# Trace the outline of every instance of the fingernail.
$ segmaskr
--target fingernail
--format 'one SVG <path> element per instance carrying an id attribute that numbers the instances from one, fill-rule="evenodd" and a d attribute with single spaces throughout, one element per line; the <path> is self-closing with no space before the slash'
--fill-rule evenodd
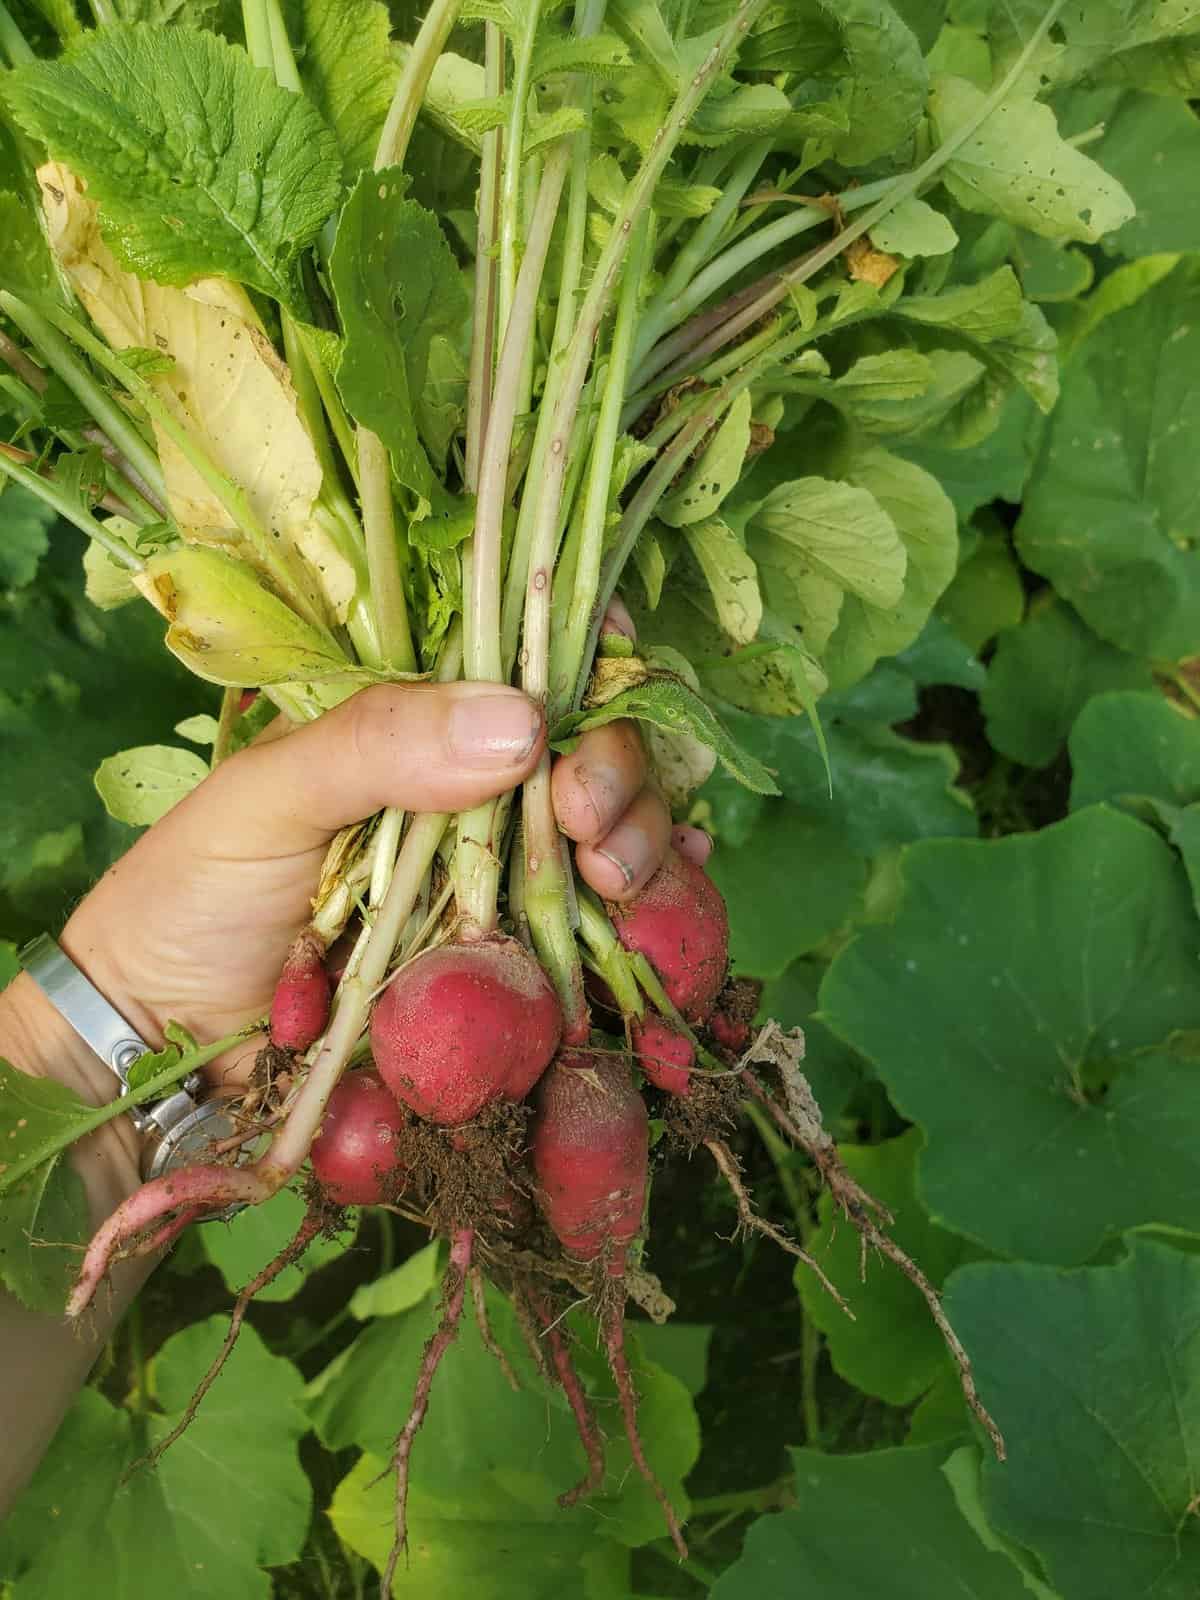
<path id="1" fill-rule="evenodd" d="M 531 754 L 541 734 L 542 720 L 534 705 L 521 692 L 496 690 L 492 693 L 464 695 L 455 701 L 449 717 L 448 742 L 452 757 L 470 765 L 501 767 L 519 764 Z"/>
<path id="2" fill-rule="evenodd" d="M 596 854 L 611 863 L 621 874 L 627 890 L 649 875 L 655 864 L 652 841 L 643 829 L 630 823 L 620 823 L 604 838 L 602 847 L 597 848 Z"/>

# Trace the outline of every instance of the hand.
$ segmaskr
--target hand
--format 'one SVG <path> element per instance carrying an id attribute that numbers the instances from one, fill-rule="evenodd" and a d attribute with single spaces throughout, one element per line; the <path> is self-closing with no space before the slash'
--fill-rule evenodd
<path id="1" fill-rule="evenodd" d="M 72 916 L 62 936 L 62 946 L 123 1015 L 152 1043 L 160 1042 L 164 1023 L 176 1019 L 203 1041 L 221 1037 L 267 1011 L 285 952 L 307 920 L 327 845 L 339 828 L 391 805 L 411 811 L 463 811 L 515 786 L 531 772 L 545 744 L 541 714 L 519 690 L 458 682 L 450 685 L 380 686 L 364 691 L 315 723 L 278 738 L 265 738 L 227 761 L 155 826 L 110 870 Z M 643 744 L 631 723 L 616 723 L 589 733 L 554 772 L 554 798 L 562 829 L 576 842 L 579 871 L 602 896 L 618 900 L 636 892 L 658 867 L 673 833 L 667 807 L 648 784 Z M 709 841 L 696 829 L 677 830 L 677 845 L 702 861 Z M 244 1077 L 258 1046 L 249 1043 L 222 1075 Z M 619 608 L 614 625 L 631 627 Z"/>

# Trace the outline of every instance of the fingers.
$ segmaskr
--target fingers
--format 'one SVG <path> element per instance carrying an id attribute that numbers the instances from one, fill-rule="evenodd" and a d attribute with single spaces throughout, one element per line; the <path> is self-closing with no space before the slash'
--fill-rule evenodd
<path id="1" fill-rule="evenodd" d="M 712 852 L 713 842 L 711 836 L 702 829 L 686 825 L 674 827 L 671 836 L 671 845 L 676 852 L 696 865 L 701 867 L 705 866 Z"/>
<path id="2" fill-rule="evenodd" d="M 652 788 L 642 790 L 617 823 L 597 844 L 580 844 L 575 854 L 580 873 L 597 893 L 610 900 L 623 900 L 637 893 L 660 866 L 669 846 L 672 829 L 670 814 L 665 802 Z"/>
<path id="3" fill-rule="evenodd" d="M 642 790 L 648 773 L 644 747 L 633 722 L 622 720 L 594 729 L 583 736 L 574 752 L 558 760 L 552 776 L 552 794 L 559 825 L 569 838 L 584 844 L 597 844 L 616 824 Z"/>
<path id="4" fill-rule="evenodd" d="M 342 827 L 390 806 L 413 811 L 465 811 L 517 785 L 531 772 L 543 749 L 545 732 L 543 716 L 520 691 L 503 686 L 462 682 L 445 685 L 382 685 L 365 690 L 315 722 L 273 742 L 252 746 L 222 765 L 204 787 L 203 815 L 210 819 L 214 788 L 222 791 L 226 849 L 250 856 L 283 856 L 314 847 Z"/>

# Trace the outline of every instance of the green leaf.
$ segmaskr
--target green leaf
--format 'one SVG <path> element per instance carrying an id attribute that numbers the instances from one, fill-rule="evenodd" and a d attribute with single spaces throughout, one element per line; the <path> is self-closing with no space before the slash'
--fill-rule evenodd
<path id="1" fill-rule="evenodd" d="M 395 1316 L 416 1306 L 432 1292 L 437 1281 L 440 1256 L 439 1246 L 436 1241 L 415 1252 L 394 1270 L 355 1290 L 350 1303 L 351 1314 L 358 1320 L 364 1321 L 376 1316 Z"/>
<path id="2" fill-rule="evenodd" d="M 1026 1588 L 1039 1600 L 1062 1600 L 1059 1596 L 1043 1582 L 1033 1569 L 1034 1559 L 1018 1545 L 996 1533 L 988 1521 L 982 1498 L 980 1453 L 974 1445 L 964 1444 L 954 1451 L 944 1464 L 942 1470 L 950 1485 L 958 1508 L 987 1549 L 1005 1555 L 1019 1568 Z"/>
<path id="3" fill-rule="evenodd" d="M 168 284 L 185 284 L 202 275 L 220 275 L 251 286 L 304 313 L 295 266 L 297 255 L 314 238 L 339 197 L 340 163 L 334 139 L 318 114 L 304 98 L 279 88 L 239 50 L 211 34 L 178 27 L 113 24 L 58 61 L 37 61 L 10 74 L 3 95 L 21 125 L 88 183 L 89 197 L 100 204 L 109 244 L 124 268 Z"/>
<path id="4" fill-rule="evenodd" d="M 1067 1273 L 1024 1263 L 973 1265 L 954 1274 L 945 1309 L 973 1356 L 979 1387 L 1009 1443 L 1009 1460 L 1002 1468 L 987 1460 L 983 1468 L 983 1502 L 992 1527 L 1034 1554 L 1061 1600 L 1087 1600 L 1105 1594 L 1184 1600 L 1200 1587 L 1200 1539 L 1190 1507 L 1195 1493 L 1194 1442 L 1200 1422 L 1200 1393 L 1192 1377 L 1200 1354 L 1200 1259 L 1155 1242 L 1134 1239 L 1118 1264 Z"/>
<path id="5" fill-rule="evenodd" d="M 1200 600 L 1200 554 L 1193 548 L 1196 508 L 1200 501 L 1200 458 L 1190 444 L 1200 426 L 1200 395 L 1193 378 L 1200 355 L 1200 266 L 1183 264 L 1131 306 L 1105 319 L 1103 337 L 1091 338 L 1078 350 L 1065 371 L 1061 403 L 1049 423 L 1017 531 L 1018 550 L 1027 564 L 1050 580 L 1096 632 L 1120 648 L 1170 661 L 1194 653 L 1196 645 L 1194 620 Z"/>
<path id="6" fill-rule="evenodd" d="M 933 608 L 954 575 L 957 558 L 957 527 L 953 506 L 934 478 L 915 464 L 879 448 L 864 451 L 852 460 L 846 475 L 852 484 L 869 492 L 897 530 L 906 558 L 903 592 L 896 605 L 872 604 L 855 594 L 846 595 L 833 636 L 821 659 L 834 688 L 846 688 L 860 678 L 882 657 L 898 654 L 912 644 L 926 626 Z"/>
<path id="7" fill-rule="evenodd" d="M 390 47 L 390 22 L 387 8 L 376 0 L 303 0 L 299 8 L 301 77 L 306 92 L 332 130 L 341 153 L 346 180 L 352 183 L 362 169 L 370 167 L 400 70 Z"/>
<path id="8" fill-rule="evenodd" d="M 813 817 L 788 803 L 766 809 L 763 819 L 740 848 L 726 847 L 713 854 L 708 870 L 727 903 L 731 928 L 730 957 L 738 973 L 763 978 L 779 977 L 795 959 L 816 949 L 854 913 L 865 881 L 865 863 L 838 826 Z M 781 895 L 780 884 L 803 885 L 803 895 Z"/>
<path id="9" fill-rule="evenodd" d="M 971 1600 L 1030 1600 L 1018 1571 L 1004 1556 L 988 1551 L 959 1511 L 942 1469 L 947 1453 L 946 1444 L 837 1456 L 806 1449 L 790 1451 L 796 1477 L 796 1504 L 784 1512 L 761 1517 L 749 1530 L 742 1556 L 711 1588 L 712 1600 L 794 1600 L 801 1594 L 820 1595 L 821 1600 L 866 1600 L 867 1595 L 888 1600 L 922 1600 L 958 1594 Z"/>
<path id="10" fill-rule="evenodd" d="M 79 1250 L 92 1233 L 82 1181 L 61 1153 L 40 1165 L 0 1196 L 0 1281 L 32 1310 L 59 1315 L 79 1265 Z M 45 1138 L 57 1136 L 79 1124 L 91 1109 L 71 1090 L 49 1078 L 34 1078 L 0 1059 L 0 1180 L 6 1169 L 34 1152 Z"/>
<path id="11" fill-rule="evenodd" d="M 265 1568 L 295 1561 L 303 1549 L 311 1512 L 311 1489 L 296 1450 L 306 1426 L 298 1406 L 302 1381 L 291 1364 L 270 1354 L 253 1327 L 244 1327 L 235 1350 L 191 1425 L 152 1472 L 141 1468 L 124 1482 L 126 1471 L 175 1423 L 225 1335 L 227 1318 L 216 1316 L 176 1334 L 161 1348 L 150 1368 L 151 1387 L 164 1415 L 139 1416 L 116 1408 L 94 1388 L 82 1391 L 28 1488 L 0 1530 L 0 1573 L 25 1600 L 53 1600 L 80 1592 L 101 1600 L 152 1600 L 165 1594 L 195 1594 L 198 1572 L 205 1591 L 235 1600 L 269 1600 L 273 1586 Z"/>
<path id="12" fill-rule="evenodd" d="M 924 200 L 912 196 L 898 205 L 871 229 L 871 240 L 879 250 L 904 257 L 940 256 L 954 249 L 958 243 L 958 236 L 949 220 Z"/>
<path id="13" fill-rule="evenodd" d="M 470 310 L 457 265 L 435 215 L 405 196 L 409 179 L 398 169 L 363 174 L 343 209 L 331 260 L 331 274 L 346 339 L 337 378 L 344 400 L 356 419 L 377 433 L 389 449 L 398 480 L 428 506 L 435 493 L 435 480 L 421 439 L 440 438 L 441 427 L 423 413 L 423 399 L 433 337 L 439 334 L 457 338 Z"/>
<path id="14" fill-rule="evenodd" d="M 49 548 L 49 530 L 55 521 L 55 513 L 32 493 L 19 485 L 9 483 L 0 495 L 0 588 L 22 588 L 34 581 L 40 560 Z"/>
<path id="15" fill-rule="evenodd" d="M 208 1223 L 201 1233 L 206 1257 L 217 1267 L 231 1292 L 240 1291 L 261 1269 L 274 1259 L 296 1235 L 308 1210 L 302 1195 L 286 1187 L 265 1203 L 244 1209 L 226 1222 Z M 342 1256 L 353 1244 L 357 1228 L 358 1212 L 350 1211 L 347 1223 L 334 1237 L 320 1236 L 310 1244 L 298 1262 L 287 1267 L 255 1296 L 258 1301 L 285 1301 L 294 1298 L 312 1273 Z"/>
<path id="16" fill-rule="evenodd" d="M 28 201 L 20 195 L 0 190 L 0 274 L 6 287 L 18 293 L 29 291 L 44 293 L 52 290 L 54 277 L 44 238 Z"/>
<path id="17" fill-rule="evenodd" d="M 1083 709 L 1072 727 L 1069 744 L 1072 774 L 1071 810 L 1078 810 L 1098 802 L 1121 806 L 1148 796 L 1174 807 L 1187 806 L 1200 799 L 1200 725 L 1157 693 L 1112 692 L 1095 696 Z"/>
<path id="18" fill-rule="evenodd" d="M 815 961 L 802 959 L 792 963 L 782 975 L 766 983 L 762 991 L 757 1019 L 761 1025 L 773 1019 L 785 1030 L 801 1027 L 805 1038 L 804 1072 L 821 1110 L 826 1127 L 835 1126 L 867 1070 L 865 1062 L 827 1029 L 817 1016 L 817 997 L 824 968 Z"/>
<path id="19" fill-rule="evenodd" d="M 949 745 L 916 744 L 869 720 L 841 718 L 835 697 L 820 703 L 833 789 L 825 778 L 825 761 L 814 729 L 804 719 L 756 717 L 732 710 L 726 716 L 734 736 L 773 772 L 784 798 L 841 827 L 852 847 L 868 857 L 889 845 L 942 835 L 974 836 L 978 827 L 967 798 L 953 786 L 958 774 L 958 759 Z"/>
<path id="20" fill-rule="evenodd" d="M 803 4 L 795 6 L 796 24 L 812 26 L 805 14 L 816 12 L 834 28 L 843 59 L 833 65 L 832 76 L 842 77 L 848 104 L 848 131 L 834 142 L 834 155 L 844 166 L 862 166 L 898 150 L 901 161 L 923 113 L 928 85 L 928 74 L 919 43 L 894 6 L 883 0 L 817 0 L 817 5 Z"/>
<path id="21" fill-rule="evenodd" d="M 854 1312 L 854 1322 L 845 1316 L 803 1262 L 797 1264 L 794 1280 L 806 1313 L 823 1330 L 834 1368 L 846 1382 L 897 1407 L 909 1405 L 929 1389 L 950 1362 L 923 1296 L 896 1267 L 882 1258 L 873 1259 L 864 1282 L 861 1273 L 861 1247 L 858 1235 L 835 1210 L 827 1190 L 817 1206 L 820 1230 L 809 1247 Z M 914 1129 L 876 1146 L 839 1145 L 839 1155 L 852 1176 L 893 1213 L 896 1223 L 887 1230 L 939 1290 L 946 1276 L 963 1261 L 976 1259 L 978 1252 L 965 1240 L 940 1228 L 926 1216 L 916 1191 L 916 1162 L 923 1142 L 919 1130 Z"/>
<path id="22" fill-rule="evenodd" d="M 110 815 L 119 821 L 135 826 L 147 826 L 157 821 L 208 776 L 209 764 L 194 752 L 167 745 L 139 746 L 108 758 L 98 768 L 95 779 L 96 788 Z"/>
<path id="23" fill-rule="evenodd" d="M 1040 418 L 1027 392 L 1010 390 L 1001 400 L 999 419 L 989 435 L 969 448 L 960 448 L 960 441 L 929 436 L 898 443 L 897 450 L 935 477 L 951 500 L 960 519 L 966 522 L 978 509 L 996 498 L 1019 504 L 1037 446 L 1035 435 Z"/>
<path id="24" fill-rule="evenodd" d="M 637 1332 L 639 1344 L 646 1358 L 678 1380 L 693 1398 L 705 1390 L 709 1374 L 709 1350 L 713 1329 L 711 1325 L 685 1323 L 673 1317 L 661 1325 L 646 1321 L 639 1322 Z"/>
<path id="25" fill-rule="evenodd" d="M 1012 555 L 1007 538 L 1000 532 L 989 532 L 982 537 L 978 549 L 961 567 L 938 603 L 938 613 L 976 655 L 1002 630 L 1017 628 L 1025 613 L 1025 594 L 1019 568 Z"/>
<path id="26" fill-rule="evenodd" d="M 1004 755 L 1029 767 L 1047 767 L 1055 758 L 1068 738 L 1073 722 L 1093 695 L 1115 690 L 1149 688 L 1152 680 L 1149 664 L 1116 649 L 1092 633 L 1072 609 L 1053 597 L 1032 609 L 1024 624 L 1001 633 L 981 697 L 990 743 Z"/>
<path id="27" fill-rule="evenodd" d="M 1071 136 L 1100 128 L 1102 136 L 1086 147 L 1095 160 L 1127 189 L 1136 207 L 1136 215 L 1102 241 L 1106 251 L 1132 260 L 1159 252 L 1200 250 L 1200 221 L 1193 207 L 1179 204 L 1179 197 L 1200 162 L 1200 120 L 1186 102 L 1114 87 L 1091 89 L 1077 87 L 1055 96 L 1054 104 L 1064 135 Z"/>
<path id="28" fill-rule="evenodd" d="M 249 566 L 219 551 L 200 546 L 180 546 L 150 557 L 139 585 L 168 619 L 166 647 L 199 677 L 229 687 L 318 679 L 335 675 L 345 678 L 349 694 L 353 670 L 329 638 L 299 618 L 287 604 L 264 586 Z"/>
<path id="29" fill-rule="evenodd" d="M 588 730 L 625 717 L 647 723 L 667 733 L 680 734 L 693 738 L 715 752 L 723 767 L 742 784 L 757 793 L 768 795 L 779 793 L 775 783 L 762 764 L 739 748 L 707 704 L 681 679 L 669 673 L 649 673 L 641 662 L 635 665 L 643 680 L 597 707 L 562 718 L 551 732 L 551 742 L 556 746 Z"/>
<path id="30" fill-rule="evenodd" d="M 488 1595 L 549 1594 L 548 1584 L 579 1583 L 593 1560 L 612 1583 L 628 1572 L 617 1549 L 648 1542 L 661 1534 L 661 1511 L 632 1466 L 618 1427 L 608 1429 L 608 1471 L 602 1492 L 586 1504 L 563 1510 L 555 1499 L 581 1476 L 580 1446 L 561 1390 L 544 1386 L 534 1370 L 507 1299 L 491 1290 L 488 1301 L 492 1333 L 513 1364 L 522 1388 L 511 1391 L 469 1314 L 437 1373 L 430 1402 L 430 1425 L 414 1446 L 409 1508 L 411 1561 L 406 1583 L 417 1597 L 459 1593 L 458 1577 L 488 1572 Z M 310 1410 L 318 1436 L 332 1450 L 355 1444 L 386 1460 L 398 1423 L 407 1413 L 421 1355 L 440 1309 L 432 1296 L 413 1309 L 371 1322 L 310 1388 Z M 697 1459 L 699 1434 L 691 1399 L 682 1383 L 645 1360 L 630 1329 L 630 1355 L 641 1403 L 639 1419 L 648 1456 L 673 1500 L 687 1510 L 680 1480 Z M 390 1543 L 392 1487 L 386 1480 L 371 1490 L 381 1464 L 362 1463 L 338 1488 L 331 1514 L 340 1537 L 380 1566 Z M 586 1388 L 607 1417 L 613 1415 L 614 1395 L 591 1329 L 572 1339 L 573 1356 Z M 509 1548 L 520 1555 L 498 1564 L 497 1553 Z"/>
<path id="31" fill-rule="evenodd" d="M 865 930 L 834 960 L 821 992 L 822 1017 L 874 1063 L 899 1111 L 926 1132 L 918 1189 L 934 1220 L 1003 1254 L 1070 1263 L 1089 1259 L 1108 1234 L 1149 1221 L 1200 1228 L 1200 1175 L 1191 1119 L 1200 1113 L 1200 1085 L 1193 1062 L 1149 1049 L 1200 1022 L 1200 998 L 1194 978 L 1200 935 L 1186 884 L 1169 847 L 1142 824 L 1100 806 L 1036 833 L 989 841 L 929 841 L 909 847 L 903 862 L 904 895 L 893 922 Z"/>
<path id="32" fill-rule="evenodd" d="M 711 518 L 688 528 L 686 534 L 688 546 L 707 583 L 722 628 L 737 644 L 748 644 L 757 637 L 762 618 L 762 602 L 755 563 L 735 533 L 719 519 Z"/>
<path id="33" fill-rule="evenodd" d="M 941 179 L 955 200 L 967 210 L 1000 217 L 1052 239 L 1094 243 L 1131 219 L 1135 204 L 1120 184 L 1095 162 L 1061 138 L 1051 108 L 1026 97 L 1010 96 L 988 115 L 942 168 Z M 930 98 L 930 114 L 938 143 L 945 143 L 958 129 L 978 116 L 986 97 L 976 86 L 963 79 L 948 77 L 937 80 Z"/>
<path id="34" fill-rule="evenodd" d="M 657 518 L 669 526 L 679 528 L 702 522 L 714 515 L 737 482 L 750 444 L 752 402 L 750 392 L 746 389 L 736 399 L 697 461 L 687 468 L 679 487 L 663 498 L 656 511 Z"/>
<path id="35" fill-rule="evenodd" d="M 775 565 L 789 559 L 801 573 L 812 572 L 847 593 L 856 594 L 877 607 L 895 607 L 903 591 L 906 566 L 905 551 L 893 522 L 869 490 L 845 482 L 809 477 L 780 485 L 769 494 L 753 517 L 752 526 L 756 532 L 787 551 L 776 554 Z"/>

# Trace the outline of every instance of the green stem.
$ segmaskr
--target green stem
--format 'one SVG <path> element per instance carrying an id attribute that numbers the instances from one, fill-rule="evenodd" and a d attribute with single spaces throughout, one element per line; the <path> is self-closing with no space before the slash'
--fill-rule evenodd
<path id="1" fill-rule="evenodd" d="M 642 275 L 649 252 L 651 215 L 647 213 L 639 223 L 622 285 L 589 465 L 587 484 L 577 536 L 574 584 L 565 624 L 551 644 L 550 693 L 550 721 L 574 704 L 577 684 L 587 668 L 584 653 L 597 593 L 611 497 L 612 478 L 636 323 Z"/>
<path id="2" fill-rule="evenodd" d="M 133 572 L 143 572 L 145 564 L 135 550 L 113 535 L 74 499 L 66 494 L 50 479 L 45 478 L 0 451 L 0 472 L 25 488 L 55 510 L 58 515 L 71 523 L 96 542 L 118 563 Z"/>
<path id="3" fill-rule="evenodd" d="M 665 1539 L 648 1544 L 644 1548 L 659 1556 L 670 1564 L 675 1571 L 684 1573 L 706 1589 L 711 1589 L 717 1582 L 719 1574 L 693 1556 L 681 1561 L 675 1547 L 670 1541 Z"/>
<path id="4" fill-rule="evenodd" d="M 0 0 L 0 48 L 7 56 L 9 64 L 14 68 L 35 61 L 35 55 L 4 3 Z"/>
<path id="5" fill-rule="evenodd" d="M 625 1020 L 642 1018 L 645 1006 L 627 954 L 617 937 L 610 921 L 593 892 L 585 885 L 577 885 L 576 891 L 580 925 L 580 935 L 595 963 L 596 968 L 611 990 Z"/>
<path id="6" fill-rule="evenodd" d="M 794 1484 L 790 1478 L 782 1478 L 776 1482 L 754 1490 L 737 1491 L 691 1500 L 690 1513 L 692 1519 L 736 1513 L 765 1512 L 787 1503 L 794 1498 Z"/>
<path id="7" fill-rule="evenodd" d="M 417 670 L 401 570 L 400 549 L 395 529 L 390 460 L 385 446 L 371 430 L 360 426 L 357 437 L 363 523 L 371 598 L 383 660 L 396 670 L 411 673 Z"/>
<path id="8" fill-rule="evenodd" d="M 274 51 L 271 36 L 270 18 L 267 0 L 242 0 L 242 17 L 247 51 L 252 64 L 275 75 Z"/>
<path id="9" fill-rule="evenodd" d="M 134 1106 L 162 1098 L 167 1090 L 193 1072 L 206 1065 L 243 1040 L 263 1030 L 266 1025 L 264 1019 L 256 1019 L 253 1023 L 212 1043 L 184 1053 L 178 1061 L 129 1093 L 98 1108 L 86 1108 L 66 1128 L 60 1127 L 40 1140 L 26 1156 L 4 1167 L 0 1174 L 0 1193 L 7 1191 L 29 1173 L 80 1139 L 102 1127 Z"/>
<path id="10" fill-rule="evenodd" d="M 211 765 L 214 769 L 230 754 L 235 726 L 239 717 L 242 689 L 238 687 L 227 687 L 223 691 L 217 729 L 213 742 Z"/>
<path id="11" fill-rule="evenodd" d="M 302 349 L 338 446 L 356 489 L 359 477 L 354 427 L 340 399 L 333 376 L 325 364 L 320 348 L 311 330 L 298 323 L 292 324 L 298 345 Z"/>
<path id="12" fill-rule="evenodd" d="M 276 80 L 280 87 L 297 94 L 302 93 L 302 85 L 288 36 L 279 0 L 266 0 L 266 6 L 269 40 L 272 53 Z"/>
<path id="13" fill-rule="evenodd" d="M 91 374 L 53 324 L 56 314 L 48 311 L 51 321 L 28 303 L 4 292 L 0 297 L 0 304 L 89 413 L 111 441 L 162 501 L 166 502 L 166 486 L 157 456 L 128 416 Z"/>
<path id="14" fill-rule="evenodd" d="M 431 75 L 457 20 L 462 0 L 433 0 L 406 60 L 392 99 L 375 155 L 374 166 L 376 172 L 386 167 L 403 165 L 411 136 Z"/>
<path id="15" fill-rule="evenodd" d="M 467 411 L 464 486 L 471 495 L 477 491 L 482 452 L 490 414 L 495 361 L 498 267 L 495 250 L 499 229 L 501 130 L 497 128 L 484 136 L 481 159 L 474 285 L 474 306 Z M 504 44 L 498 25 L 489 21 L 485 26 L 485 96 L 497 98 L 504 90 Z"/>
<path id="16" fill-rule="evenodd" d="M 542 0 L 526 0 L 523 8 L 524 28 L 514 47 L 514 67 L 510 108 L 504 144 L 500 213 L 499 338 L 503 340 L 509 321 L 516 292 L 522 209 L 522 175 L 526 113 L 531 87 L 532 62 L 541 15 Z"/>

